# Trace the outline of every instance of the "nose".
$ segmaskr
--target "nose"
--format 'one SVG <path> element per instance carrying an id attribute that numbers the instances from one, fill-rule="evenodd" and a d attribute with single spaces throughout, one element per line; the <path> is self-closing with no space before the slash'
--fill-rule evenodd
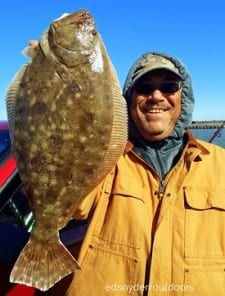
<path id="1" fill-rule="evenodd" d="M 156 102 L 163 101 L 164 99 L 164 98 L 163 94 L 160 90 L 156 89 L 148 96 L 148 100 L 155 103 Z"/>

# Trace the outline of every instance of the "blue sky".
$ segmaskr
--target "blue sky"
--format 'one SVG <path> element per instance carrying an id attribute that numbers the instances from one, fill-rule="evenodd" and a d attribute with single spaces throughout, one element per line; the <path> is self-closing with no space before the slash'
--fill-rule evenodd
<path id="1" fill-rule="evenodd" d="M 179 58 L 187 67 L 192 77 L 196 102 L 193 120 L 225 120 L 225 92 L 223 88 L 225 84 L 225 0 L 190 0 L 186 1 L 176 0 L 161 0 L 157 1 L 145 0 L 140 1 L 124 0 L 103 1 L 85 0 L 57 0 L 53 1 L 35 0 L 3 0 L 0 21 L 1 52 L 0 59 L 0 119 L 6 119 L 5 95 L 8 87 L 13 77 L 20 68 L 28 59 L 22 54 L 22 50 L 26 47 L 30 39 L 38 39 L 53 20 L 65 12 L 69 13 L 85 7 L 92 14 L 116 70 L 122 88 L 130 65 L 143 53 L 156 50 L 169 53 Z"/>

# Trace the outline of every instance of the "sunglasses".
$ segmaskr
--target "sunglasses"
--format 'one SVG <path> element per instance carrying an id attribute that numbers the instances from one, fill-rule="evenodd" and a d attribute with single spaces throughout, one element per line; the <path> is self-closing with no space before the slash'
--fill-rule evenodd
<path id="1" fill-rule="evenodd" d="M 153 91 L 157 90 L 156 89 L 161 91 L 163 93 L 174 93 L 178 91 L 181 87 L 181 83 L 182 82 L 173 80 L 174 81 L 164 81 L 160 83 L 156 84 L 151 82 L 143 81 L 138 82 L 134 87 L 135 90 L 137 94 L 148 95 L 150 95 Z"/>

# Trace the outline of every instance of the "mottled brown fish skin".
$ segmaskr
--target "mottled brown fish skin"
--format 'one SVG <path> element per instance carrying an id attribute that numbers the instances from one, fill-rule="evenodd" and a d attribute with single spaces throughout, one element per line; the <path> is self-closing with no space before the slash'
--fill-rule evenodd
<path id="1" fill-rule="evenodd" d="M 8 92 L 8 118 L 9 116 L 13 150 L 17 163 L 18 169 L 33 212 L 36 223 L 28 243 L 22 251 L 11 273 L 10 280 L 32 286 L 44 291 L 48 289 L 63 277 L 79 268 L 79 265 L 59 241 L 58 230 L 67 224 L 80 201 L 109 173 L 124 150 L 127 137 L 127 115 L 125 102 L 122 96 L 116 74 L 100 36 L 97 32 L 93 18 L 87 11 L 81 10 L 53 22 L 48 30 L 41 36 L 40 45 L 36 48 L 31 61 L 27 66 L 19 85 L 16 77 Z"/>

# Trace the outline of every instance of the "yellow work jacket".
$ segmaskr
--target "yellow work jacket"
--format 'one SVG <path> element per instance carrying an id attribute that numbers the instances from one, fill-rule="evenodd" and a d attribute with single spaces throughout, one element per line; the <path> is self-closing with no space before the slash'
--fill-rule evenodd
<path id="1" fill-rule="evenodd" d="M 225 296 L 225 149 L 202 141 L 197 141 L 189 134 L 189 141 L 184 150 L 180 159 L 161 183 L 156 173 L 129 148 L 119 160 L 115 168 L 95 190 L 84 199 L 74 214 L 77 219 L 90 218 L 89 226 L 78 259 L 82 269 L 75 272 L 72 283 L 67 293 L 68 296 L 147 295 L 154 295 Z"/>

